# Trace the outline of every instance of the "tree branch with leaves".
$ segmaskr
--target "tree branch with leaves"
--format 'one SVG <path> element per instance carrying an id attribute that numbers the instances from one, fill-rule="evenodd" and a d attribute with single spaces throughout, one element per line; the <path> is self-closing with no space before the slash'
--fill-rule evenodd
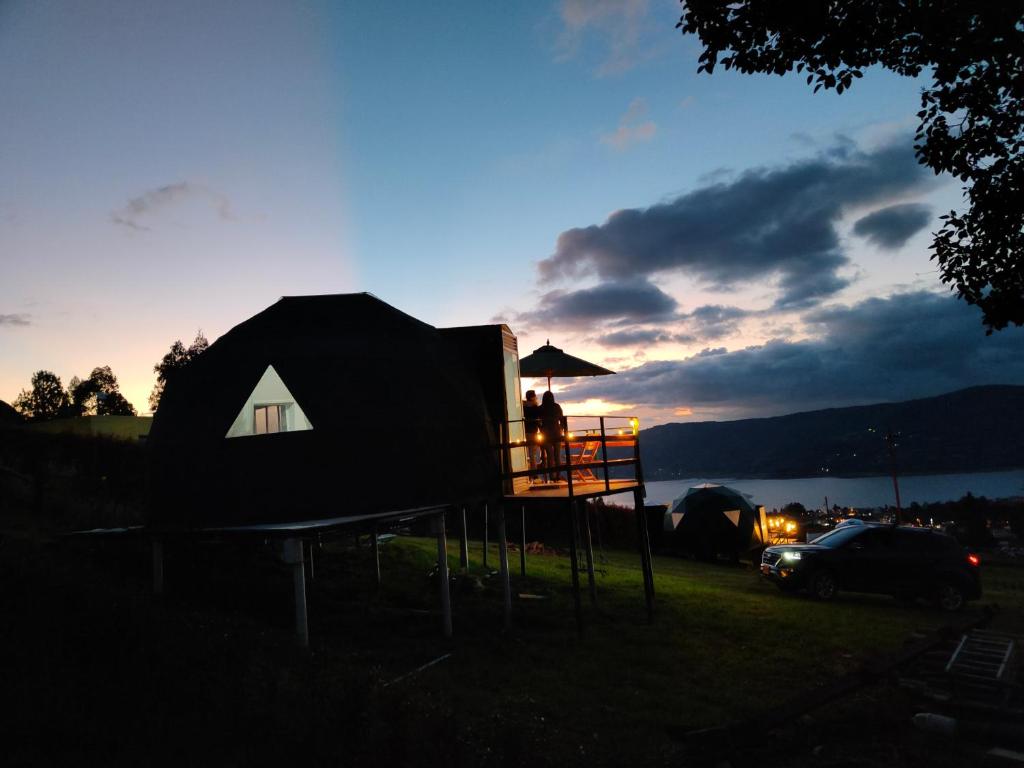
<path id="1" fill-rule="evenodd" d="M 1018 2 L 972 2 L 965 0 L 876 0 L 779 2 L 775 0 L 684 0 L 684 12 L 678 25 L 684 34 L 696 34 L 704 47 L 697 70 L 711 74 L 718 65 L 744 73 L 804 74 L 815 92 L 823 88 L 844 92 L 871 66 L 881 66 L 905 77 L 930 76 L 931 84 L 923 89 L 914 148 L 919 162 L 939 173 L 950 173 L 962 182 L 966 211 L 947 213 L 931 247 L 943 281 L 964 300 L 981 308 L 987 333 L 1013 325 L 1024 325 L 1024 73 L 1024 5 Z"/>
<path id="2" fill-rule="evenodd" d="M 190 346 L 185 347 L 180 339 L 173 343 L 169 351 L 154 367 L 154 371 L 157 375 L 157 381 L 149 397 L 149 404 L 151 411 L 156 412 L 163 394 L 168 378 L 173 376 L 176 372 L 184 368 L 208 348 L 209 342 L 200 330 Z"/>

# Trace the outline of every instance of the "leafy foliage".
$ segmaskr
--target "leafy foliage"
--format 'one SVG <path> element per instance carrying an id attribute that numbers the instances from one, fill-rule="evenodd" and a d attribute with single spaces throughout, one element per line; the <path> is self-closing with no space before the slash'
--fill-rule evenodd
<path id="1" fill-rule="evenodd" d="M 915 149 L 919 161 L 939 173 L 949 173 L 963 182 L 968 211 L 947 213 L 931 247 L 943 281 L 965 300 L 982 308 L 987 334 L 1011 324 L 1024 325 L 1024 231 L 1021 202 L 1024 198 L 1024 51 L 1024 12 L 1020 3 L 977 3 L 964 0 L 853 0 L 841 3 L 704 0 L 687 0 L 678 28 L 698 36 L 704 47 L 697 71 L 712 73 L 717 65 L 744 73 L 805 73 L 808 84 L 842 93 L 871 66 L 880 65 L 901 75 L 914 77 L 929 71 L 933 83 L 922 90 Z"/>
<path id="2" fill-rule="evenodd" d="M 181 340 L 176 340 L 171 346 L 170 350 L 154 367 L 154 371 L 157 375 L 157 381 L 149 398 L 150 409 L 155 413 L 158 408 L 169 376 L 185 367 L 208 348 L 209 342 L 200 330 L 190 346 L 186 348 Z"/>
<path id="3" fill-rule="evenodd" d="M 781 514 L 800 519 L 807 516 L 807 509 L 801 502 L 789 502 L 780 510 Z"/>
<path id="4" fill-rule="evenodd" d="M 33 421 L 44 421 L 65 415 L 68 405 L 68 397 L 58 376 L 50 371 L 41 370 L 33 374 L 31 381 L 31 390 L 22 390 L 13 403 L 14 408 L 27 418 Z"/>
<path id="5" fill-rule="evenodd" d="M 136 415 L 135 409 L 120 392 L 117 379 L 109 366 L 95 367 L 89 377 L 69 388 L 72 407 L 75 415 Z"/>

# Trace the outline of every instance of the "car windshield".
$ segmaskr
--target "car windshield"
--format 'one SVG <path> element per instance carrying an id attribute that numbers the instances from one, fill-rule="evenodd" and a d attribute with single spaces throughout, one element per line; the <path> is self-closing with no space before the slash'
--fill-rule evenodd
<path id="1" fill-rule="evenodd" d="M 851 525 L 836 529 L 814 540 L 814 544 L 832 548 L 837 548 L 842 546 L 868 529 L 864 526 Z"/>

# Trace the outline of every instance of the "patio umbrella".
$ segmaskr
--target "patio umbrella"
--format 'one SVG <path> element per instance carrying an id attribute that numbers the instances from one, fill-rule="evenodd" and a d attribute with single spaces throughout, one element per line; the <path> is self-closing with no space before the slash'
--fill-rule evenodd
<path id="1" fill-rule="evenodd" d="M 548 388 L 550 391 L 552 377 L 568 377 L 614 375 L 615 372 L 573 356 L 566 353 L 561 349 L 551 346 L 549 339 L 546 344 L 520 360 L 520 372 L 522 377 L 546 377 L 548 381 Z"/>

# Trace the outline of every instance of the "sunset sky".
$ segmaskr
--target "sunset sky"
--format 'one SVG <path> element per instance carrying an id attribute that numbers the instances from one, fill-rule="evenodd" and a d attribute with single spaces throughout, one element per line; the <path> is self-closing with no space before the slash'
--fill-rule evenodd
<path id="1" fill-rule="evenodd" d="M 801 78 L 696 74 L 698 44 L 674 29 L 680 10 L 673 0 L 568 0 L 519 4 L 491 3 L 92 0 L 5 0 L 0 11 L 0 399 L 11 402 L 38 368 L 53 370 L 65 381 L 109 364 L 141 413 L 154 382 L 153 366 L 176 338 L 189 342 L 199 328 L 212 340 L 283 295 L 366 291 L 433 325 L 509 322 L 525 354 L 546 341 L 621 372 L 617 376 L 562 384 L 560 399 L 583 410 L 641 414 L 645 423 L 753 416 L 929 395 L 980 383 L 1024 383 L 1024 329 L 985 336 L 978 311 L 956 300 L 941 284 L 927 248 L 940 214 L 960 205 L 959 186 L 917 165 L 911 149 L 920 82 L 873 70 L 845 94 L 812 93 Z"/>

